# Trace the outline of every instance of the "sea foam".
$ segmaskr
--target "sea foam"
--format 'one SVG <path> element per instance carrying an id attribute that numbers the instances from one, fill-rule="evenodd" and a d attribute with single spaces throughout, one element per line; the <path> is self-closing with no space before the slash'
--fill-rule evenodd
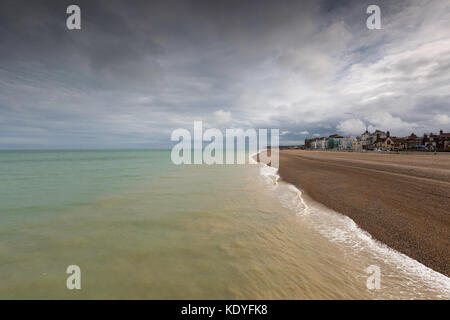
<path id="1" fill-rule="evenodd" d="M 260 175 L 264 176 L 267 182 L 271 184 L 279 194 L 280 199 L 283 206 L 294 211 L 298 215 L 307 218 L 311 226 L 324 237 L 333 242 L 338 243 L 350 249 L 355 256 L 363 252 L 373 256 L 373 258 L 399 271 L 405 279 L 405 282 L 412 291 L 418 291 L 414 288 L 421 288 L 425 285 L 440 293 L 436 297 L 443 299 L 450 299 L 450 278 L 438 272 L 431 269 L 414 259 L 404 254 L 399 252 L 376 240 L 367 232 L 363 230 L 350 218 L 326 207 L 310 199 L 306 200 L 303 196 L 302 191 L 295 186 L 280 180 L 277 168 L 271 167 L 260 162 Z M 421 297 L 420 292 L 417 292 L 417 298 Z"/>

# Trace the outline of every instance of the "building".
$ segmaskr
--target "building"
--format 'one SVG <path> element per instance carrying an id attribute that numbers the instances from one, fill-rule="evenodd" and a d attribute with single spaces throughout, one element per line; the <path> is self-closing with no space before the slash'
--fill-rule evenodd
<path id="1" fill-rule="evenodd" d="M 435 137 L 436 143 L 436 150 L 439 151 L 450 151 L 450 132 L 446 133 L 445 134 L 441 129 L 439 135 Z"/>
<path id="2" fill-rule="evenodd" d="M 317 137 L 319 138 L 307 139 L 305 141 L 305 148 L 312 150 L 326 150 L 327 148 L 328 142 L 328 138 L 324 137 Z"/>
<path id="3" fill-rule="evenodd" d="M 412 133 L 407 137 L 392 137 L 389 131 L 384 132 L 380 130 L 375 130 L 372 134 L 367 130 L 356 138 L 346 137 L 336 134 L 331 135 L 328 137 L 323 137 L 305 140 L 305 148 L 315 150 L 337 150 L 360 151 L 369 150 L 398 151 L 405 151 L 409 150 L 416 151 L 446 151 L 450 152 L 450 133 L 444 133 L 442 129 L 436 134 L 424 134 L 422 138 Z"/>
<path id="4" fill-rule="evenodd" d="M 311 143 L 312 139 L 305 139 L 305 141 L 304 145 L 305 149 L 311 149 Z"/>
<path id="5" fill-rule="evenodd" d="M 344 137 L 337 134 L 334 134 L 329 136 L 327 145 L 327 149 L 334 150 L 340 150 L 341 146 L 341 141 L 343 138 Z"/>
<path id="6" fill-rule="evenodd" d="M 392 140 L 394 144 L 394 149 L 392 150 L 398 151 L 402 151 L 407 150 L 407 140 L 403 138 L 392 137 Z"/>
<path id="7" fill-rule="evenodd" d="M 389 135 L 389 131 L 385 132 L 378 130 L 374 131 L 376 132 L 371 133 L 367 130 L 359 137 L 357 137 L 357 139 L 360 143 L 363 150 L 374 150 L 375 146 L 375 143 L 380 139 L 384 139 L 388 137 Z"/>
<path id="8" fill-rule="evenodd" d="M 385 151 L 389 151 L 393 150 L 394 146 L 394 143 L 391 137 L 387 137 L 385 138 L 379 138 L 375 141 L 374 146 L 377 149 Z"/>
<path id="9" fill-rule="evenodd" d="M 354 139 L 354 142 L 352 144 L 351 150 L 357 152 L 361 152 L 363 150 L 363 146 L 361 141 L 357 139 Z"/>
<path id="10" fill-rule="evenodd" d="M 417 136 L 413 133 L 411 133 L 411 135 L 406 138 L 407 144 L 407 149 L 410 150 L 416 150 L 421 149 L 421 146 L 423 146 L 423 139 Z"/>
<path id="11" fill-rule="evenodd" d="M 340 150 L 344 150 L 349 151 L 353 150 L 353 146 L 357 141 L 356 139 L 349 137 L 345 137 L 341 140 L 342 144 L 342 149 Z"/>

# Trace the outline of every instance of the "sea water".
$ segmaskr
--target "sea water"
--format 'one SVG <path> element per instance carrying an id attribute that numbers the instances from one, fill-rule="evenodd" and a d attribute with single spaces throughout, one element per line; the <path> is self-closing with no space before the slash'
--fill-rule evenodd
<path id="1" fill-rule="evenodd" d="M 405 299 L 450 298 L 450 279 L 399 253 L 374 240 L 350 219 L 309 199 L 293 186 L 280 181 L 275 169 L 259 164 L 233 165 L 172 165 L 169 150 L 147 150 L 93 151 L 0 151 L 0 299 L 316 299 Z M 78 265 L 81 271 L 81 290 L 69 290 L 66 285 L 68 265 Z M 367 268 L 374 265 L 380 269 L 380 289 L 369 289 Z"/>

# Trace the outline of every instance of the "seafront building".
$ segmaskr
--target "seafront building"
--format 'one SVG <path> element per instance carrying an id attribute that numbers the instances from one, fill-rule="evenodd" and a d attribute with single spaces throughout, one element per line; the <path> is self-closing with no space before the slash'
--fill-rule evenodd
<path id="1" fill-rule="evenodd" d="M 327 137 L 318 137 L 305 140 L 305 149 L 316 150 L 362 151 L 437 151 L 441 152 L 446 151 L 450 151 L 450 133 L 444 133 L 442 129 L 438 134 L 424 134 L 422 138 L 412 133 L 407 137 L 397 137 L 391 136 L 389 131 L 376 130 L 372 133 L 367 130 L 355 138 L 342 136 L 338 134 L 334 134 Z"/>

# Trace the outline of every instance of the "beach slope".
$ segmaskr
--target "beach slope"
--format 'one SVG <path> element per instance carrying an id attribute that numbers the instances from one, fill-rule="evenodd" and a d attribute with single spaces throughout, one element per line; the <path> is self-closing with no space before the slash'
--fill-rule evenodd
<path id="1" fill-rule="evenodd" d="M 332 209 L 350 217 L 363 229 L 370 233 L 374 238 L 411 257 L 431 268 L 450 277 L 450 155 L 416 154 L 388 154 L 287 150 L 281 150 L 279 174 L 284 181 L 294 184 L 308 196 Z"/>

